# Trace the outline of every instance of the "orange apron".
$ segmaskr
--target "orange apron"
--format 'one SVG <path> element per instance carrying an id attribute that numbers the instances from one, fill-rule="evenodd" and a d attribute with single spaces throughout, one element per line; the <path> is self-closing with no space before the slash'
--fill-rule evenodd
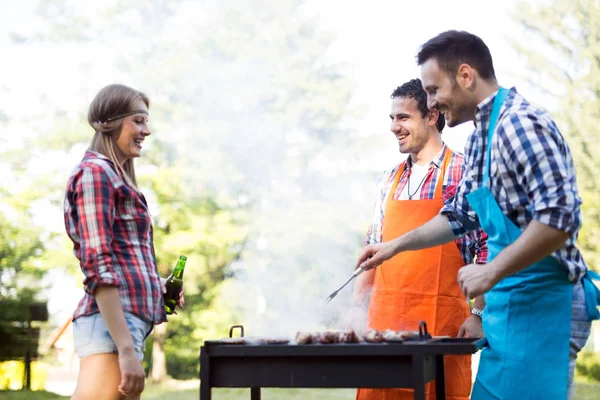
<path id="1" fill-rule="evenodd" d="M 444 245 L 422 250 L 402 252 L 385 262 L 376 269 L 370 300 L 368 318 L 368 329 L 418 330 L 418 323 L 422 320 L 426 321 L 428 330 L 433 335 L 448 335 L 456 338 L 460 327 L 470 313 L 468 304 L 457 283 L 458 270 L 464 265 L 464 261 L 454 241 Z M 439 177 L 433 200 L 392 200 L 403 170 L 397 174 L 393 183 L 386 203 L 385 220 L 383 226 L 382 241 L 388 241 L 400 236 L 424 224 L 438 214 L 443 205 L 442 192 L 443 175 Z M 471 389 L 471 361 L 469 356 L 446 356 L 445 364 L 446 398 L 454 400 L 468 400 Z M 358 389 L 356 400 L 390 400 L 413 399 L 413 389 Z M 426 395 L 428 400 L 435 400 L 435 381 L 426 384 Z M 447 149 L 440 173 L 445 174 L 452 152 Z"/>

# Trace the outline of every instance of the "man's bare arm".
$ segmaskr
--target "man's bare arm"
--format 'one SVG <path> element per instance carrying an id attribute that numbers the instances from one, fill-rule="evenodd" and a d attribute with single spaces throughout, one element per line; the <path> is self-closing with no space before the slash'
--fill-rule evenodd
<path id="1" fill-rule="evenodd" d="M 450 242 L 456 238 L 451 228 L 447 217 L 442 214 L 438 214 L 425 224 L 397 238 L 387 242 L 366 246 L 359 257 L 356 266 L 367 270 L 375 267 L 399 253 L 403 251 L 418 250 L 436 246 Z"/>

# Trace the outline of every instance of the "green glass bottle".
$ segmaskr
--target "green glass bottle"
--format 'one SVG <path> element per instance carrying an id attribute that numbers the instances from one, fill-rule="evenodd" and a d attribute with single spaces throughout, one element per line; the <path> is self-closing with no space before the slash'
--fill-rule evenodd
<path id="1" fill-rule="evenodd" d="M 186 256 L 181 255 L 171 275 L 167 278 L 166 285 L 166 292 L 164 295 L 165 310 L 168 315 L 173 314 L 175 310 L 179 296 L 183 288 L 183 276 L 185 265 L 187 260 Z"/>

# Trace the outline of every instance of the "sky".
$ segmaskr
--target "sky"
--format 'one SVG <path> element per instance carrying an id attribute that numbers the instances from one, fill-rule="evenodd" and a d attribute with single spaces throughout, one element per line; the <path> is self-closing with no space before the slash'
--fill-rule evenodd
<path id="1" fill-rule="evenodd" d="M 491 49 L 499 82 L 509 86 L 520 83 L 519 90 L 537 99 L 534 89 L 528 87 L 517 78 L 523 71 L 523 64 L 510 46 L 509 39 L 518 37 L 519 31 L 511 20 L 511 13 L 515 12 L 516 0 L 496 1 L 389 1 L 379 0 L 350 2 L 338 0 L 319 1 L 309 0 L 303 10 L 311 15 L 323 29 L 335 38 L 327 56 L 330 61 L 341 64 L 343 73 L 354 80 L 356 87 L 352 104 L 360 108 L 362 115 L 354 128 L 360 131 L 388 133 L 389 96 L 395 87 L 419 75 L 419 70 L 414 60 L 420 45 L 440 32 L 449 29 L 467 30 L 480 36 Z M 12 2 L 0 0 L 0 49 L 7 59 L 0 68 L 3 76 L 0 80 L 0 104 L 11 117 L 23 117 L 29 114 L 43 114 L 46 101 L 60 102 L 62 109 L 72 108 L 74 116 L 81 105 L 74 89 L 78 84 L 69 65 L 91 58 L 90 54 L 71 54 L 68 48 L 57 49 L 53 45 L 17 48 L 10 43 L 9 32 L 31 33 L 37 29 L 33 9 L 38 1 L 28 0 Z M 453 129 L 447 128 L 444 139 L 452 147 L 460 150 L 471 128 L 467 124 Z M 106 82 L 119 77 L 108 67 L 102 76 L 85 77 L 88 85 L 100 87 Z M 398 158 L 390 134 L 389 145 L 380 161 L 382 168 Z M 94 14 L 98 6 L 95 1 L 87 1 L 86 13 Z M 46 93 L 45 99 L 37 100 L 36 93 Z M 9 141 L 18 142 L 21 138 L 14 136 Z M 2 95 L 7 86 L 13 89 Z"/>
<path id="2" fill-rule="evenodd" d="M 309 0 L 300 12 L 308 13 L 334 40 L 326 56 L 329 62 L 340 64 L 342 73 L 354 81 L 355 89 L 351 104 L 360 111 L 350 128 L 365 135 L 380 134 L 389 138 L 381 151 L 381 156 L 373 161 L 373 168 L 383 171 L 398 162 L 397 143 L 389 130 L 390 95 L 394 88 L 420 75 L 415 61 L 415 56 L 421 44 L 442 31 L 450 29 L 466 30 L 480 36 L 490 48 L 500 85 L 515 86 L 529 99 L 548 109 L 551 105 L 520 78 L 524 71 L 524 64 L 511 47 L 510 39 L 517 39 L 521 33 L 512 20 L 517 5 L 516 0 L 494 1 L 461 1 L 431 0 L 426 2 L 373 0 L 367 1 Z M 119 80 L 118 72 L 109 66 L 100 74 L 92 76 L 76 76 L 72 67 L 92 58 L 93 54 L 71 52 L 67 46 L 58 49 L 56 45 L 16 46 L 10 40 L 10 32 L 29 33 L 37 31 L 36 20 L 33 11 L 37 1 L 33 0 L 10 1 L 0 0 L 0 51 L 4 59 L 0 66 L 0 108 L 12 119 L 20 120 L 20 125 L 13 125 L 10 132 L 0 132 L 0 145 L 17 146 L 34 128 L 27 123 L 27 115 L 38 116 L 38 125 L 52 119 L 45 112 L 51 102 L 57 103 L 74 119 L 78 118 L 82 100 L 77 96 L 79 84 L 99 88 L 110 82 Z M 472 130 L 472 125 L 465 124 L 444 130 L 443 139 L 454 149 L 462 151 L 467 136 Z M 50 293 L 50 311 L 68 312 L 64 298 L 73 299 L 73 294 L 60 287 Z M 86 0 L 85 14 L 97 12 L 98 2 Z M 81 152 L 75 152 L 69 160 L 50 160 L 73 166 Z M 47 224 L 62 227 L 62 218 L 53 218 Z M 53 156 L 46 155 L 37 161 L 41 167 Z M 60 271 L 55 271 L 55 279 L 70 279 Z M 39 209 L 39 219 L 50 213 L 48 209 Z"/>
<path id="3" fill-rule="evenodd" d="M 327 3 L 329 7 L 319 8 L 320 13 L 319 20 L 338 36 L 330 57 L 348 64 L 347 73 L 356 79 L 355 103 L 365 105 L 365 114 L 357 128 L 362 131 L 380 132 L 385 135 L 389 133 L 389 96 L 395 87 L 420 75 L 414 58 L 422 44 L 442 31 L 453 29 L 469 31 L 481 37 L 488 46 L 492 54 L 498 80 L 501 85 L 512 86 L 520 83 L 519 91 L 535 92 L 518 79 L 523 67 L 508 40 L 518 31 L 510 15 L 516 7 L 516 0 L 498 1 L 385 1 L 379 0 L 353 3 L 335 0 Z M 452 148 L 462 151 L 467 136 L 472 130 L 472 125 L 467 123 L 455 128 L 445 128 L 443 138 Z M 388 166 L 396 161 L 398 156 L 390 133 L 389 146 L 385 150 L 380 164 Z"/>

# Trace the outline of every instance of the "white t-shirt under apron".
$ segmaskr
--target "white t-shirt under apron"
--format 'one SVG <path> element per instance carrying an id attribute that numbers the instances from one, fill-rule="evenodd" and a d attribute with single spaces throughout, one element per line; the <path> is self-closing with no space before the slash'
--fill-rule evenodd
<path id="1" fill-rule="evenodd" d="M 430 163 L 423 166 L 413 163 L 411 167 L 411 174 L 409 178 L 409 182 L 405 185 L 402 191 L 398 200 L 409 200 L 409 186 L 410 188 L 410 193 L 412 196 L 412 200 L 420 200 L 420 192 L 422 188 L 422 183 L 424 182 L 425 178 L 429 171 Z"/>

